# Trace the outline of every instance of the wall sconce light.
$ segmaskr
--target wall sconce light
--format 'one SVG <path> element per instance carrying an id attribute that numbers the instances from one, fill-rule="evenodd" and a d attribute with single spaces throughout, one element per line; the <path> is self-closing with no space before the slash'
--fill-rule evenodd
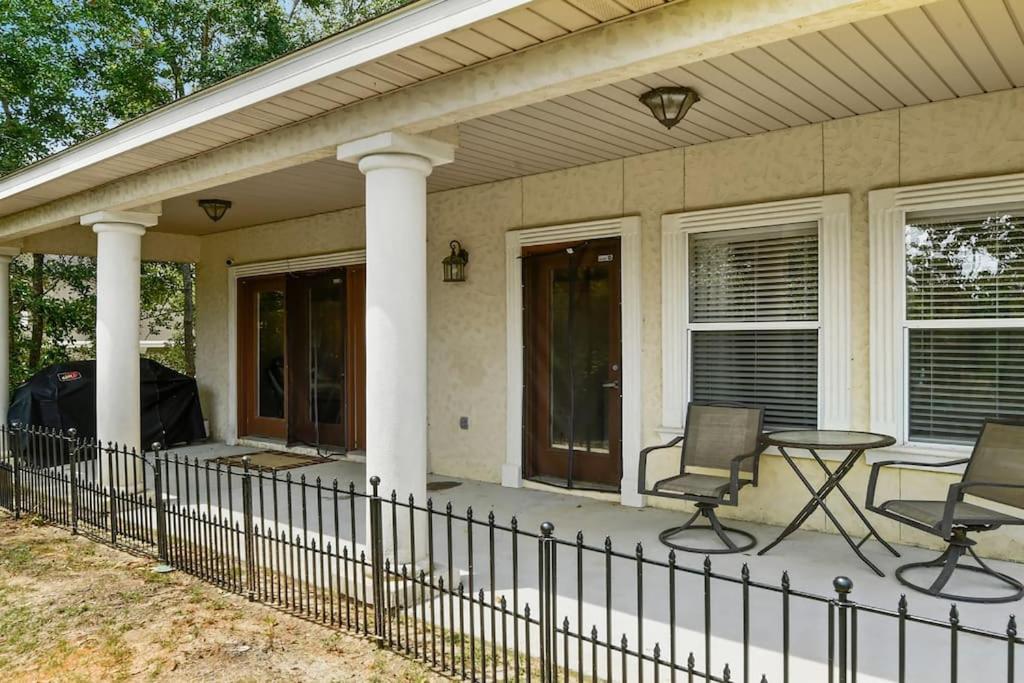
<path id="1" fill-rule="evenodd" d="M 231 201 L 219 199 L 200 199 L 197 203 L 199 207 L 203 209 L 207 216 L 214 222 L 216 222 L 223 218 L 227 211 L 232 205 Z"/>
<path id="2" fill-rule="evenodd" d="M 656 88 L 641 95 L 639 100 L 649 108 L 656 119 L 669 130 L 682 120 L 690 108 L 700 99 L 696 92 L 689 88 L 680 86 Z"/>
<path id="3" fill-rule="evenodd" d="M 465 282 L 465 268 L 469 258 L 469 254 L 462 246 L 458 240 L 452 240 L 449 244 L 451 252 L 448 256 L 443 259 L 443 282 Z"/>

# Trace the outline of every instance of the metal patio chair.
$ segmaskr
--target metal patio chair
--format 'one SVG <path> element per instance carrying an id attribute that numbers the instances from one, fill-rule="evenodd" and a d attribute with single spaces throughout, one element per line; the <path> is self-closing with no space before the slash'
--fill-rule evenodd
<path id="1" fill-rule="evenodd" d="M 759 457 L 764 448 L 762 431 L 764 408 L 689 403 L 684 434 L 662 445 L 645 448 L 641 451 L 639 470 L 639 494 L 693 502 L 697 510 L 681 525 L 667 529 L 658 536 L 661 543 L 680 551 L 710 554 L 738 553 L 756 546 L 757 539 L 748 532 L 723 526 L 716 515 L 718 505 L 738 505 L 738 490 L 745 486 L 757 484 Z M 646 488 L 647 458 L 652 451 L 674 447 L 682 443 L 678 474 L 658 481 L 650 489 Z M 712 531 L 725 547 L 702 548 L 684 545 L 670 539 L 690 530 Z M 728 475 L 721 475 L 691 472 L 693 467 L 727 471 Z M 707 518 L 707 524 L 694 524 L 700 517 Z M 739 544 L 732 536 L 742 537 Z"/>
<path id="2" fill-rule="evenodd" d="M 976 541 L 967 537 L 968 533 L 993 530 L 1005 525 L 1023 525 L 1024 519 L 963 500 L 967 495 L 1024 510 L 1024 422 L 998 419 L 986 420 L 970 457 L 952 462 L 934 464 L 900 461 L 877 462 L 872 466 L 867 495 L 867 509 L 945 540 L 949 545 L 938 557 L 930 561 L 905 564 L 896 570 L 896 578 L 905 586 L 930 595 L 960 601 L 986 603 L 1012 602 L 1024 596 L 1024 584 L 1012 577 L 994 570 L 979 558 L 973 549 Z M 945 500 L 892 500 L 879 504 L 874 502 L 877 479 L 882 467 L 895 464 L 912 464 L 918 467 L 938 468 L 966 464 L 966 469 L 960 482 L 950 485 Z M 979 573 L 996 579 L 1013 593 L 994 597 L 956 595 L 943 590 L 956 570 Z M 941 568 L 937 577 L 927 586 L 913 582 L 905 575 L 909 571 L 924 568 Z M 966 553 L 976 561 L 977 566 L 959 563 Z"/>

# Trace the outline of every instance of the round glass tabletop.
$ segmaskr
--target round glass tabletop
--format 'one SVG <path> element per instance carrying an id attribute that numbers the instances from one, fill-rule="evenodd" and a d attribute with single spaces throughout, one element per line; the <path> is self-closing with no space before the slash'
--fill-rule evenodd
<path id="1" fill-rule="evenodd" d="M 769 433 L 766 437 L 768 445 L 795 448 L 806 448 L 822 450 L 854 450 L 878 448 L 894 445 L 895 441 L 893 437 L 881 434 L 867 432 L 834 430 L 786 430 Z"/>

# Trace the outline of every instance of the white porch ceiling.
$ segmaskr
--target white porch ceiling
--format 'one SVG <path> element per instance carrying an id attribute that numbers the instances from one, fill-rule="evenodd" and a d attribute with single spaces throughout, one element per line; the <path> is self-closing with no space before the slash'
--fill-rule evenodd
<path id="1" fill-rule="evenodd" d="M 428 184 L 433 192 L 711 141 L 727 139 L 862 114 L 1024 86 L 1024 0 L 942 0 L 938 2 L 566 96 L 463 123 L 455 163 L 436 169 Z M 164 202 L 163 231 L 203 234 L 362 205 L 363 180 L 354 166 L 324 159 Z M 315 97 L 340 97 L 332 91 L 358 93 L 350 83 L 373 84 L 379 93 L 401 80 L 392 71 L 429 78 L 432 72 L 492 56 L 489 52 L 518 49 L 527 40 L 540 41 L 661 2 L 655 0 L 544 0 L 418 50 L 418 67 L 406 62 L 408 56 L 372 67 L 372 79 L 346 74 Z M 693 86 L 703 98 L 677 127 L 667 132 L 636 98 L 651 87 L 673 84 Z M 220 223 L 212 224 L 196 209 L 195 200 L 206 195 L 232 199 L 236 205 Z M 275 108 L 285 106 L 274 102 L 267 115 L 285 115 Z M 306 98 L 307 107 L 324 105 Z"/>

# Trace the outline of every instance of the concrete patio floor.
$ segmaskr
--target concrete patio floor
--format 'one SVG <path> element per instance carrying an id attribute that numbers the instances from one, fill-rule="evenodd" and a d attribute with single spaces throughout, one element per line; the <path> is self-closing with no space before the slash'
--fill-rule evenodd
<path id="1" fill-rule="evenodd" d="M 434 510 L 443 511 L 450 500 L 457 516 L 472 508 L 474 519 L 485 521 L 493 511 L 497 525 L 507 525 L 514 514 L 520 530 L 536 534 L 543 521 L 555 524 L 555 535 L 573 545 L 580 531 L 587 546 L 602 546 L 607 535 L 616 551 L 632 555 L 639 542 L 646 558 L 665 562 L 668 552 L 658 541 L 658 531 L 679 523 L 679 513 L 651 508 L 636 509 L 553 490 L 512 489 L 493 484 L 431 476 L 431 480 L 459 481 L 459 486 L 433 493 Z M 738 578 L 745 563 L 752 581 L 778 586 L 785 570 L 793 591 L 832 597 L 834 577 L 842 575 L 853 579 L 852 601 L 896 612 L 901 593 L 907 593 L 910 614 L 948 622 L 951 602 L 908 591 L 895 581 L 893 570 L 902 563 L 934 558 L 936 551 L 899 545 L 902 558 L 891 557 L 878 543 L 868 543 L 864 551 L 887 575 L 879 578 L 860 562 L 838 535 L 799 530 L 765 557 L 756 556 L 757 548 L 747 553 L 712 557 L 712 572 Z M 603 642 L 610 611 L 614 643 L 625 634 L 634 648 L 642 625 L 644 652 L 660 644 L 663 661 L 670 658 L 668 570 L 647 566 L 643 576 L 643 602 L 638 606 L 636 561 L 623 558 L 613 559 L 610 610 L 605 597 L 607 576 L 603 553 L 585 552 L 579 564 L 575 547 L 562 546 L 558 554 L 558 622 L 568 616 L 574 634 L 581 615 L 585 635 L 596 625 Z M 780 593 L 751 587 L 749 603 L 749 672 L 742 671 L 742 585 L 715 579 L 711 582 L 711 672 L 721 676 L 723 664 L 730 663 L 733 680 L 782 681 L 782 598 Z M 827 681 L 828 605 L 795 596 L 790 599 L 790 681 Z M 679 552 L 676 565 L 693 569 L 694 573 L 677 573 L 675 606 L 677 661 L 683 662 L 692 650 L 699 668 L 704 669 L 704 556 Z M 858 681 L 897 681 L 897 618 L 858 611 Z M 907 624 L 907 681 L 950 681 L 951 642 L 948 630 L 923 624 Z M 490 554 L 486 529 L 477 526 L 474 532 L 473 575 L 475 589 L 512 600 L 512 574 L 509 533 L 496 532 L 494 555 Z M 957 649 L 960 681 L 1007 680 L 1007 643 L 961 633 Z M 287 470 L 287 476 L 313 483 L 318 477 L 328 490 L 335 479 L 343 491 L 354 481 L 357 491 L 363 491 L 364 465 L 338 457 L 330 462 Z M 958 604 L 960 624 L 1004 634 L 1016 604 L 986 605 Z M 346 499 L 339 533 L 333 527 L 333 514 L 326 514 L 322 529 L 310 519 L 306 524 L 311 538 L 321 533 L 337 546 L 352 543 L 350 528 L 356 528 L 355 549 L 362 549 L 365 531 L 364 506 L 357 500 L 355 521 L 344 515 L 349 507 Z M 537 544 L 521 537 L 518 550 L 518 604 L 537 606 Z M 466 523 L 454 524 L 452 575 L 469 583 Z M 206 444 L 172 451 L 204 460 L 259 450 L 247 447 Z M 444 524 L 435 524 L 434 536 L 437 552 L 434 571 L 447 578 Z M 780 528 L 741 522 L 729 523 L 756 535 L 761 547 L 779 534 Z M 1024 565 L 993 561 L 994 569 L 1024 578 Z M 949 587 L 953 592 L 985 592 L 968 580 Z M 599 650 L 599 675 L 606 677 L 604 650 Z M 1024 657 L 1018 652 L 1016 676 L 1024 675 Z M 575 665 L 577 642 L 570 640 L 570 666 Z M 577 571 L 583 576 L 583 601 L 578 600 Z M 315 509 L 313 501 L 301 500 L 292 505 Z M 616 661 L 610 678 L 622 678 Z M 590 645 L 585 644 L 584 661 L 590 661 Z M 492 594 L 490 580 L 492 561 L 495 580 Z M 240 500 L 232 502 L 233 510 L 241 510 Z M 631 669 L 629 679 L 636 680 L 637 670 Z M 302 532 L 292 527 L 289 536 Z M 490 635 L 488 623 L 480 626 Z"/>

